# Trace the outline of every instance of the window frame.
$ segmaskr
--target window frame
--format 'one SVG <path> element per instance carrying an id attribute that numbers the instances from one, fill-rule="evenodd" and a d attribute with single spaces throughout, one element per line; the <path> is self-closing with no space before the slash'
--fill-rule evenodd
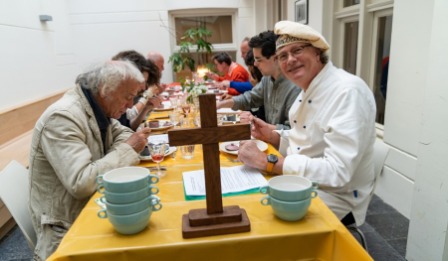
<path id="1" fill-rule="evenodd" d="M 188 17 L 211 16 L 220 16 L 229 15 L 231 16 L 232 38 L 232 42 L 224 44 L 213 44 L 213 52 L 225 52 L 229 51 L 236 52 L 238 51 L 237 33 L 236 26 L 236 22 L 238 9 L 228 8 L 216 9 L 218 8 L 209 8 L 205 9 L 201 8 L 202 9 L 192 9 L 174 10 L 169 12 L 169 22 L 170 28 L 173 32 L 170 38 L 171 48 L 172 52 L 178 52 L 180 47 L 176 43 L 175 30 L 176 32 L 175 23 L 175 18 L 182 17 Z M 190 47 L 191 52 L 196 52 L 196 44 Z"/>
<path id="2" fill-rule="evenodd" d="M 380 18 L 386 16 L 393 15 L 394 0 L 360 0 L 359 4 L 343 8 L 343 0 L 335 0 L 333 7 L 333 43 L 332 60 L 336 66 L 342 68 L 344 59 L 344 46 L 345 24 L 349 22 L 359 21 L 359 26 L 356 75 L 364 79 L 372 91 L 374 90 L 374 83 L 376 71 L 375 65 L 378 45 L 378 23 Z M 383 136 L 384 125 L 376 123 L 378 136 Z"/>

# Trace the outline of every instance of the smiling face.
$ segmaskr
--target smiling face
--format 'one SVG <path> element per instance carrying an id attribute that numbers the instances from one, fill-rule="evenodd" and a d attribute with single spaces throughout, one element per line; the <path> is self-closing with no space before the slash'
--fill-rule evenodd
<path id="1" fill-rule="evenodd" d="M 320 60 L 320 50 L 313 47 L 307 44 L 301 43 L 292 43 L 281 48 L 277 50 L 276 54 L 279 59 L 279 64 L 283 74 L 291 81 L 302 88 L 303 90 L 307 89 L 310 83 L 323 67 L 323 65 Z"/>
<path id="2" fill-rule="evenodd" d="M 106 93 L 100 91 L 99 103 L 107 117 L 112 118 L 118 119 L 121 115 L 125 113 L 127 108 L 132 108 L 134 101 L 134 97 L 139 93 L 145 89 L 145 84 L 139 83 L 137 80 L 127 79 L 122 81 L 120 85 L 114 90 L 110 92 Z"/>

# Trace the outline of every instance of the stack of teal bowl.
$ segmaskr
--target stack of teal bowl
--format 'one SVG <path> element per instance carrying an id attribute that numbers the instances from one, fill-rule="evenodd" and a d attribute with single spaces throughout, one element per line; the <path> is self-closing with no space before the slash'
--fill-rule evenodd
<path id="1" fill-rule="evenodd" d="M 151 174 L 147 168 L 137 167 L 125 167 L 112 170 L 103 175 L 97 177 L 97 182 L 98 186 L 97 191 L 104 195 L 100 198 L 100 202 L 105 207 L 98 211 L 98 217 L 103 218 L 107 218 L 118 233 L 125 234 L 134 234 L 140 232 L 148 225 L 152 212 L 160 210 L 162 207 L 160 200 L 156 195 L 160 190 L 155 185 L 160 179 L 156 176 Z"/>
<path id="2" fill-rule="evenodd" d="M 296 221 L 302 219 L 306 214 L 311 203 L 311 199 L 317 196 L 317 192 L 318 184 L 311 181 L 303 177 L 292 175 L 282 175 L 271 178 L 268 182 L 268 185 L 260 188 L 260 192 L 267 195 L 260 200 L 261 204 L 265 206 L 270 205 L 272 208 L 275 215 L 279 218 L 286 221 Z"/>

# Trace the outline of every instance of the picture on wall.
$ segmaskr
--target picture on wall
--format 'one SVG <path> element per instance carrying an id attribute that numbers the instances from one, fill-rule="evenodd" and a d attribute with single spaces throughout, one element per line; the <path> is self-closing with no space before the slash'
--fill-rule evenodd
<path id="1" fill-rule="evenodd" d="M 304 24 L 308 24 L 308 0 L 297 0 L 295 3 L 295 21 Z"/>

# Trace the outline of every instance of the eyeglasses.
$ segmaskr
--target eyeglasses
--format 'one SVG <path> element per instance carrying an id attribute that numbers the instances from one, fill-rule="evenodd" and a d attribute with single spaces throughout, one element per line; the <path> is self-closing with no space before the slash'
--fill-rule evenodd
<path id="1" fill-rule="evenodd" d="M 257 58 L 259 57 L 254 57 L 254 62 L 258 63 L 262 63 L 263 61 L 267 60 L 269 60 L 263 57 Z"/>
<path id="2" fill-rule="evenodd" d="M 289 57 L 289 55 L 290 53 L 292 57 L 297 58 L 302 54 L 305 48 L 312 46 L 311 44 L 307 44 L 302 46 L 293 48 L 289 51 L 286 51 L 281 53 L 277 55 L 279 62 L 283 63 L 287 61 Z"/>

